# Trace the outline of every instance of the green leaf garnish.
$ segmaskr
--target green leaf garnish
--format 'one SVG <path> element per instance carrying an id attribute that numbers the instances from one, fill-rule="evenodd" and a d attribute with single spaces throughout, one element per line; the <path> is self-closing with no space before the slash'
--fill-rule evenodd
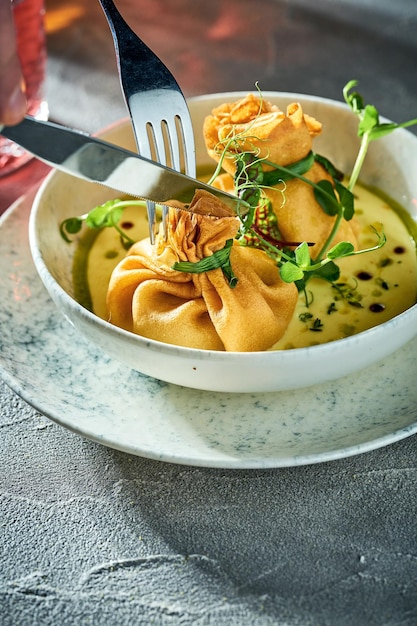
<path id="1" fill-rule="evenodd" d="M 311 264 L 311 260 L 307 242 L 304 242 L 295 249 L 294 253 L 296 262 L 299 267 L 303 269 L 307 269 Z"/>
<path id="2" fill-rule="evenodd" d="M 343 180 L 344 176 L 343 172 L 337 169 L 330 160 L 326 157 L 318 154 L 314 154 L 314 160 L 320 164 L 330 175 L 334 180 Z"/>
<path id="3" fill-rule="evenodd" d="M 213 253 L 211 256 L 205 257 L 196 262 L 184 261 L 175 262 L 171 269 L 187 273 L 198 274 L 221 268 L 231 287 L 235 287 L 238 281 L 237 277 L 233 273 L 230 261 L 230 255 L 233 244 L 233 239 L 229 239 L 223 248 Z"/>
<path id="4" fill-rule="evenodd" d="M 111 227 L 117 225 L 121 218 L 123 213 L 123 204 L 117 200 L 113 200 L 96 207 L 88 213 L 85 220 L 87 225 L 91 228 L 96 228 Z"/>
<path id="5" fill-rule="evenodd" d="M 321 332 L 323 329 L 323 324 L 319 318 L 316 318 L 313 323 L 311 327 L 310 326 L 310 331 L 317 332 Z"/>
<path id="6" fill-rule="evenodd" d="M 290 261 L 287 261 L 281 266 L 279 271 L 281 279 L 286 283 L 290 283 L 298 281 L 304 279 L 304 271 L 295 264 Z"/>
<path id="7" fill-rule="evenodd" d="M 60 232 L 61 236 L 67 243 L 71 243 L 71 239 L 67 235 L 74 235 L 80 232 L 82 227 L 83 219 L 76 217 L 72 217 L 63 221 L 60 225 Z"/>
<path id="8" fill-rule="evenodd" d="M 334 190 L 334 187 L 330 181 L 325 179 L 318 182 L 314 187 L 314 195 L 316 200 L 326 214 L 330 216 L 336 216 L 339 212 L 339 202 Z"/>
<path id="9" fill-rule="evenodd" d="M 343 214 L 343 218 L 348 221 L 352 219 L 355 211 L 354 206 L 354 196 L 351 190 L 345 187 L 343 184 L 336 180 L 335 183 L 335 188 L 338 194 L 339 198 L 339 204 L 342 210 Z"/>
<path id="10" fill-rule="evenodd" d="M 314 276 L 321 279 L 331 283 L 338 280 L 340 276 L 340 269 L 336 263 L 332 260 L 331 260 L 320 267 L 314 271 Z"/>
<path id="11" fill-rule="evenodd" d="M 405 128 L 417 124 L 417 118 L 406 122 L 400 123 L 389 122 L 387 123 L 380 123 L 379 114 L 375 106 L 371 105 L 365 105 L 362 97 L 357 91 L 352 91 L 359 82 L 355 80 L 351 80 L 345 86 L 343 90 L 344 99 L 359 119 L 358 131 L 358 135 L 361 139 L 361 146 L 355 163 L 353 168 L 348 187 L 351 191 L 356 183 L 366 155 L 370 142 L 380 138 L 390 133 L 399 128 Z"/>
<path id="12" fill-rule="evenodd" d="M 115 228 L 118 232 L 124 245 L 131 246 L 136 241 L 129 237 L 119 224 L 125 207 L 137 205 L 143 207 L 145 203 L 141 200 L 123 200 L 115 199 L 107 202 L 94 208 L 88 213 L 78 217 L 72 217 L 65 220 L 60 224 L 60 233 L 62 237 L 67 243 L 71 243 L 71 239 L 67 235 L 74 235 L 80 232 L 84 222 L 90 229 L 99 229 L 107 227 Z"/>
<path id="13" fill-rule="evenodd" d="M 354 252 L 354 245 L 350 242 L 344 241 L 340 242 L 330 249 L 327 254 L 327 258 L 331 259 L 335 259 L 342 258 L 347 256 L 351 256 Z"/>
<path id="14" fill-rule="evenodd" d="M 287 166 L 286 167 L 280 166 L 266 159 L 264 160 L 264 164 L 272 166 L 274 169 L 263 173 L 263 184 L 266 186 L 272 186 L 282 182 L 286 182 L 292 179 L 304 175 L 312 166 L 316 157 L 311 150 L 307 155 L 307 156 L 294 163 Z"/>

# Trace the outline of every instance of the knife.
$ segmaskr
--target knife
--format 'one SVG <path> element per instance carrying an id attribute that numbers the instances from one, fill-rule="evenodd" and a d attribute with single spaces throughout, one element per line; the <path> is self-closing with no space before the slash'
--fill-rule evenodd
<path id="1" fill-rule="evenodd" d="M 83 132 L 50 122 L 36 120 L 27 115 L 19 124 L 12 126 L 0 126 L 0 134 L 16 143 L 35 156 L 58 170 L 88 181 L 98 183 L 125 194 L 170 207 L 170 201 L 174 200 L 189 203 L 197 189 L 206 190 L 218 198 L 238 215 L 245 215 L 249 208 L 246 202 L 236 197 L 151 160 L 145 158 L 135 153 L 91 136 Z"/>

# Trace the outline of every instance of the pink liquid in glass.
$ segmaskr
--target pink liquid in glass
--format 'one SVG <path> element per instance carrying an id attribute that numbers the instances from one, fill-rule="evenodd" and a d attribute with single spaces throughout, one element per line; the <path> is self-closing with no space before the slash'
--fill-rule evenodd
<path id="1" fill-rule="evenodd" d="M 12 0 L 13 13 L 17 37 L 18 52 L 26 85 L 26 94 L 28 102 L 28 114 L 41 119 L 48 119 L 48 108 L 44 96 L 44 89 L 46 62 L 46 51 L 44 21 L 44 0 Z M 14 143 L 0 136 L 0 177 L 12 172 L 30 160 L 32 156 Z"/>

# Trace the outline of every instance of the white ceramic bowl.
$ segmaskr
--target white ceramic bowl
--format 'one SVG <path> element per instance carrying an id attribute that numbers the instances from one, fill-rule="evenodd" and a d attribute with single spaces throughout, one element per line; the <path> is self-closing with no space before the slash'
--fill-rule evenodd
<path id="1" fill-rule="evenodd" d="M 147 375 L 179 385 L 213 391 L 244 392 L 274 391 L 304 387 L 338 378 L 368 366 L 399 349 L 417 333 L 417 305 L 385 323 L 354 336 L 322 345 L 284 351 L 245 353 L 230 353 L 183 348 L 140 337 L 107 323 L 82 307 L 74 300 L 71 270 L 75 245 L 67 245 L 61 239 L 58 226 L 63 219 L 86 212 L 94 206 L 118 195 L 99 185 L 91 184 L 58 172 L 53 172 L 45 180 L 36 197 L 30 219 L 30 244 L 35 265 L 44 284 L 57 306 L 82 335 L 120 362 Z M 364 182 L 377 187 L 398 202 L 416 219 L 417 215 L 417 137 L 405 130 L 399 130 L 371 145 L 361 177 Z M 264 96 L 284 109 L 289 102 L 298 101 L 308 113 L 321 121 L 325 127 L 322 134 L 315 142 L 315 150 L 329 157 L 341 170 L 350 171 L 358 149 L 357 119 L 344 104 L 316 97 L 294 94 L 265 92 Z M 196 137 L 197 162 L 201 165 L 212 163 L 205 150 L 201 131 L 204 117 L 217 105 L 243 97 L 247 93 L 234 92 L 197 97 L 189 101 Z M 133 150 L 135 145 L 129 121 L 124 121 L 101 133 L 104 139 Z"/>

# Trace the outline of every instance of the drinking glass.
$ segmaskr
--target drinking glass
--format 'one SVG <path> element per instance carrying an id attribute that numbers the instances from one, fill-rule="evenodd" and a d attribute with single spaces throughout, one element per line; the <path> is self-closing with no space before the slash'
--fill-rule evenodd
<path id="1" fill-rule="evenodd" d="M 44 20 L 44 0 L 11 0 L 13 16 L 16 32 L 18 53 L 22 68 L 25 84 L 28 107 L 27 113 L 39 119 L 48 119 L 48 106 L 45 98 L 46 46 Z M 9 140 L 0 136 L 0 176 L 4 176 L 13 172 L 31 159 L 33 156 Z"/>

